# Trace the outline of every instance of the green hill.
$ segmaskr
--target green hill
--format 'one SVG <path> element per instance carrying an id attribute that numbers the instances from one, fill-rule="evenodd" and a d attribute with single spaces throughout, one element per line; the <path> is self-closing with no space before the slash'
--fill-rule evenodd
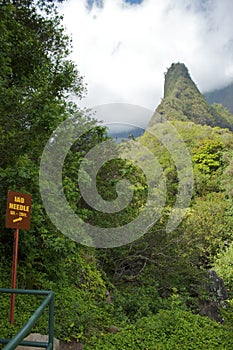
<path id="1" fill-rule="evenodd" d="M 221 89 L 217 89 L 212 91 L 205 94 L 203 95 L 205 96 L 207 101 L 211 104 L 216 103 L 220 103 L 232 113 L 233 113 L 233 81 L 231 84 Z"/>
<path id="2" fill-rule="evenodd" d="M 218 126 L 222 128 L 228 128 L 233 131 L 233 115 L 221 105 L 215 104 L 210 106 L 203 95 L 200 92 L 191 78 L 187 68 L 183 63 L 173 63 L 165 75 L 164 93 L 164 97 L 155 111 L 169 120 L 191 121 L 197 124 L 208 125 L 213 127 Z M 155 117 L 153 117 L 151 121 L 152 126 L 155 122 Z"/>

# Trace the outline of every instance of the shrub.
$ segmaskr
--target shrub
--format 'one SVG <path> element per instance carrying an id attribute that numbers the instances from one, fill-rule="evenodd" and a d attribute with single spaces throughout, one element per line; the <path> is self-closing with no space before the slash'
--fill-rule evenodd
<path id="1" fill-rule="evenodd" d="M 84 349 L 89 350 L 94 348 L 97 350 L 113 350 L 117 349 L 126 350 L 136 350 L 140 349 L 147 350 L 165 349 L 163 350 L 180 349 L 184 350 L 217 349 L 232 349 L 233 346 L 232 331 L 219 324 L 204 317 L 190 313 L 192 312 L 177 310 L 162 310 L 154 316 L 143 318 L 134 324 L 125 327 L 116 334 L 111 334 L 101 333 L 101 335 L 92 337 Z"/>

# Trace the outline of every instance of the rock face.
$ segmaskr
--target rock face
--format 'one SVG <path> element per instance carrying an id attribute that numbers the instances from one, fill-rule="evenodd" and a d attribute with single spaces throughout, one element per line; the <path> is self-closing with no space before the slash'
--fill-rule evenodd
<path id="1" fill-rule="evenodd" d="M 220 306 L 224 306 L 226 304 L 225 301 L 228 297 L 228 293 L 223 280 L 217 274 L 214 270 L 210 270 L 208 274 L 209 283 L 207 284 L 206 289 L 208 293 L 209 297 L 205 300 L 201 300 L 200 303 L 200 314 L 203 316 L 207 316 L 211 319 L 221 323 L 224 323 L 224 319 L 222 317 L 220 310 Z"/>
<path id="2" fill-rule="evenodd" d="M 23 340 L 27 341 L 44 342 L 48 342 L 48 337 L 47 335 L 43 335 L 36 333 L 32 333 Z M 41 350 L 45 350 L 45 348 L 36 347 L 38 348 L 32 347 L 19 346 L 15 349 L 18 350 L 34 350 L 36 349 Z M 53 350 L 59 350 L 60 345 L 58 340 L 55 337 L 54 339 L 54 343 Z"/>
<path id="3" fill-rule="evenodd" d="M 228 297 L 228 293 L 223 280 L 224 279 L 220 278 L 214 270 L 210 270 L 209 273 L 209 277 L 210 281 L 209 290 L 210 293 L 214 293 L 218 302 L 220 302 L 226 300 Z"/>

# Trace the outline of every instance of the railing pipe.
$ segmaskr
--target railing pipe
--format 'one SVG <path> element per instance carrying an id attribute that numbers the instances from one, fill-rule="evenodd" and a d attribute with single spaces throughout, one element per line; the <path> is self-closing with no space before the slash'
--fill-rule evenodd
<path id="1" fill-rule="evenodd" d="M 54 294 L 52 291 L 52 296 L 50 300 L 49 307 L 49 345 L 51 345 L 51 350 L 53 349 L 54 335 Z M 50 350 L 49 346 L 47 349 L 48 350 Z"/>
<path id="2" fill-rule="evenodd" d="M 53 293 L 52 291 L 48 290 L 36 290 L 20 289 L 14 289 L 4 288 L 0 288 L 0 293 L 8 293 L 23 294 L 40 295 L 47 295 Z"/>
<path id="3" fill-rule="evenodd" d="M 0 343 L 7 343 L 3 350 L 11 350 L 15 349 L 17 345 L 22 345 L 38 347 L 43 347 L 48 350 L 52 350 L 53 348 L 54 318 L 54 293 L 51 291 L 44 291 L 26 290 L 12 289 L 0 288 L 0 293 L 10 293 L 21 294 L 42 295 L 46 295 L 46 297 L 37 309 L 29 319 L 28 321 L 23 327 L 16 335 L 14 338 L 9 341 L 5 339 L 1 339 Z M 28 335 L 35 324 L 48 304 L 49 304 L 49 336 L 48 343 L 42 342 L 36 342 L 22 341 Z"/>

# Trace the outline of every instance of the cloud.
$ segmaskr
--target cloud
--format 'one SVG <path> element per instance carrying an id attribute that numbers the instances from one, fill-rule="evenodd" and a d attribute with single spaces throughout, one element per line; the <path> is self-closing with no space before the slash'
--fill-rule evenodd
<path id="1" fill-rule="evenodd" d="M 72 58 L 76 63 L 88 86 L 88 95 L 79 105 L 88 107 L 108 103 L 126 103 L 139 105 L 154 110 L 163 96 L 164 73 L 173 62 L 182 62 L 186 64 L 192 77 L 201 91 L 206 91 L 221 87 L 233 80 L 233 1 L 226 0 L 145 0 L 140 4 L 131 5 L 122 0 L 102 0 L 102 6 L 98 6 L 94 3 L 92 7 L 87 7 L 86 0 L 68 0 L 62 4 L 61 10 L 64 14 L 64 23 L 73 38 L 73 54 Z"/>
<path id="2" fill-rule="evenodd" d="M 94 115 L 96 119 L 104 121 L 110 129 L 118 130 L 121 131 L 126 129 L 130 130 L 139 128 L 142 129 L 148 124 L 151 119 L 153 115 L 153 111 L 147 108 L 138 105 L 125 103 L 112 103 L 108 104 L 104 104 L 93 106 Z"/>

